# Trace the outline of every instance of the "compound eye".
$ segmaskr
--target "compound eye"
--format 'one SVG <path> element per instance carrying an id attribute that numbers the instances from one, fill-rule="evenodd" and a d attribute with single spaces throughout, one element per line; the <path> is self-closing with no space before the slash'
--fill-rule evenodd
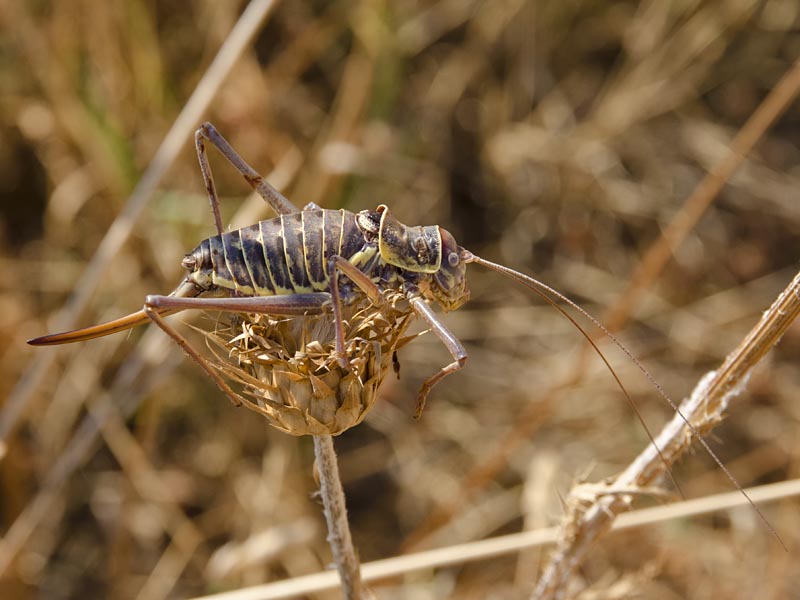
<path id="1" fill-rule="evenodd" d="M 443 264 L 445 260 L 450 268 L 455 268 L 460 262 L 459 248 L 453 236 L 446 230 L 440 227 L 439 229 L 441 237 L 441 259 Z"/>

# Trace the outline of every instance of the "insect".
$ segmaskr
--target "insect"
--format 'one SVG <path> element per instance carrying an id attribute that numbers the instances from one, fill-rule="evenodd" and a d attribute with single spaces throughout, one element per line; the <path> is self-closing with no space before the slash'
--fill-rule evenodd
<path id="1" fill-rule="evenodd" d="M 570 300 L 537 280 L 479 257 L 458 245 L 451 233 L 439 226 L 406 226 L 397 220 L 386 205 L 356 213 L 343 210 L 325 210 L 312 203 L 300 210 L 272 186 L 240 156 L 211 123 L 203 123 L 195 133 L 195 147 L 218 234 L 202 241 L 182 262 L 186 278 L 168 295 L 147 295 L 143 309 L 110 322 L 76 330 L 42 336 L 28 341 L 33 346 L 54 345 L 88 340 L 154 322 L 194 360 L 236 406 L 242 402 L 214 368 L 164 317 L 188 309 L 202 309 L 285 317 L 320 314 L 330 309 L 334 319 L 336 359 L 343 368 L 350 366 L 345 351 L 342 307 L 363 296 L 380 306 L 383 291 L 391 288 L 405 294 L 411 308 L 443 342 L 454 360 L 424 380 L 418 394 L 415 415 L 420 416 L 431 388 L 445 377 L 463 368 L 468 357 L 463 345 L 428 304 L 435 303 L 447 311 L 457 309 L 469 299 L 465 265 L 474 262 L 496 270 L 541 294 L 546 300 L 564 312 L 541 292 L 542 288 L 573 306 L 602 328 L 598 322 Z M 204 143 L 211 142 L 279 216 L 238 230 L 224 232 L 219 207 L 219 202 Z"/>
<path id="2" fill-rule="evenodd" d="M 349 365 L 345 352 L 342 306 L 364 296 L 379 305 L 382 291 L 391 288 L 403 292 L 414 312 L 438 335 L 452 356 L 454 361 L 427 378 L 419 391 L 416 414 L 420 415 L 431 388 L 446 376 L 463 368 L 468 352 L 427 303 L 435 302 L 448 311 L 459 307 L 470 298 L 465 276 L 466 265 L 475 257 L 459 245 L 448 231 L 438 226 L 407 226 L 399 222 L 385 205 L 355 213 L 344 210 L 328 210 L 311 203 L 300 211 L 242 159 L 211 123 L 204 123 L 195 134 L 196 149 L 218 234 L 204 240 L 181 261 L 188 274 L 170 295 L 148 295 L 142 310 L 104 324 L 29 340 L 29 345 L 40 346 L 82 341 L 126 330 L 151 321 L 171 337 L 210 376 L 235 405 L 241 402 L 209 362 L 163 317 L 187 309 L 197 309 L 257 313 L 288 317 L 332 311 L 336 335 L 336 357 L 343 369 Z M 219 209 L 219 203 L 205 148 L 205 141 L 211 142 L 280 216 L 237 230 L 224 232 Z"/>
<path id="3" fill-rule="evenodd" d="M 564 316 L 580 331 L 603 361 L 629 402 L 634 403 L 618 376 L 589 334 L 552 298 L 565 302 L 594 324 L 631 359 L 683 421 L 732 482 L 747 497 L 740 485 L 671 399 L 630 350 L 584 309 L 550 286 L 507 267 L 481 258 L 457 244 L 453 236 L 441 226 L 407 226 L 398 221 L 385 205 L 355 213 L 344 210 L 325 210 L 312 203 L 300 210 L 273 187 L 240 156 L 210 123 L 204 123 L 195 134 L 196 149 L 218 234 L 204 240 L 182 260 L 186 278 L 168 295 L 147 295 L 142 310 L 103 324 L 28 340 L 29 345 L 40 346 L 78 342 L 126 330 L 153 321 L 195 361 L 236 406 L 242 402 L 212 365 L 163 317 L 188 309 L 195 309 L 289 317 L 333 313 L 336 361 L 346 370 L 350 366 L 345 350 L 343 306 L 365 297 L 380 307 L 385 290 L 402 292 L 412 309 L 442 341 L 454 360 L 424 380 L 417 397 L 415 416 L 420 417 L 431 389 L 445 377 L 462 369 L 469 357 L 463 345 L 428 304 L 436 303 L 446 311 L 457 309 L 470 298 L 466 280 L 466 264 L 475 263 L 501 273 L 537 293 Z M 206 140 L 214 145 L 279 216 L 235 231 L 223 231 L 216 189 L 205 149 Z M 769 529 L 777 536 L 751 500 L 751 504 Z M 656 441 L 644 426 L 654 446 Z"/>
<path id="4" fill-rule="evenodd" d="M 627 397 L 624 387 L 588 334 L 546 294 L 562 299 L 594 323 L 635 362 L 676 411 L 677 407 L 628 349 L 581 307 L 544 283 L 509 268 L 481 258 L 460 246 L 447 230 L 439 226 L 408 226 L 399 222 L 385 205 L 355 213 L 321 208 L 312 203 L 300 210 L 253 169 L 208 121 L 195 132 L 196 151 L 218 234 L 206 239 L 182 259 L 186 278 L 168 295 L 147 295 L 142 310 L 106 323 L 66 332 L 47 335 L 27 341 L 35 347 L 83 341 L 123 331 L 152 321 L 172 338 L 207 374 L 236 406 L 241 403 L 234 392 L 203 356 L 163 317 L 188 309 L 216 310 L 225 312 L 266 314 L 281 317 L 320 314 L 333 311 L 336 359 L 343 368 L 349 368 L 345 352 L 342 307 L 363 295 L 379 306 L 382 291 L 390 288 L 404 293 L 414 313 L 422 319 L 444 344 L 454 360 L 427 378 L 418 392 L 415 416 L 421 415 L 430 390 L 443 378 L 462 369 L 468 358 L 465 348 L 428 304 L 435 303 L 447 311 L 457 309 L 470 298 L 466 280 L 466 265 L 474 262 L 499 272 L 536 292 L 571 321 L 600 355 Z M 219 207 L 219 201 L 204 143 L 211 142 L 279 216 L 238 230 L 224 232 Z"/>

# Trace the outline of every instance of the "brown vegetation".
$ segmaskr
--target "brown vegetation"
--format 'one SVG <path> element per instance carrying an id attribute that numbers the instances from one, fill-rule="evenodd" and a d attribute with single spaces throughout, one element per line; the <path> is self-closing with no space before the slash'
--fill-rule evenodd
<path id="1" fill-rule="evenodd" d="M 358 210 L 386 202 L 404 223 L 444 225 L 468 249 L 548 282 L 606 320 L 677 402 L 734 350 L 798 271 L 800 159 L 797 102 L 753 138 L 741 165 L 700 203 L 686 202 L 709 171 L 727 160 L 737 134 L 800 56 L 800 9 L 790 0 L 558 2 L 288 2 L 277 4 L 233 67 L 220 66 L 227 79 L 179 130 L 174 160 L 161 144 L 241 14 L 238 3 L 28 2 L 1 1 L 0 192 L 2 410 L 0 414 L 3 538 L 0 542 L 0 596 L 183 598 L 321 571 L 331 560 L 312 472 L 312 440 L 283 434 L 249 411 L 236 408 L 154 327 L 59 349 L 29 349 L 24 340 L 71 324 L 86 325 L 137 310 L 147 293 L 166 293 L 179 282 L 181 257 L 214 230 L 189 133 L 203 120 L 211 120 L 245 158 L 297 203 Z M 558 524 L 576 502 L 561 503 L 575 480 L 598 482 L 622 472 L 648 444 L 647 435 L 602 363 L 584 349 L 585 341 L 561 315 L 495 273 L 470 266 L 472 301 L 444 319 L 470 351 L 469 365 L 434 388 L 421 421 L 412 420 L 418 385 L 451 357 L 432 334 L 422 336 L 400 350 L 401 378 L 387 377 L 365 422 L 335 438 L 355 544 L 362 562 Z M 799 586 L 797 499 L 761 506 L 790 551 L 786 553 L 750 506 L 604 535 L 569 579 L 570 593 L 586 597 L 719 598 L 786 597 Z M 757 368 L 708 442 L 744 487 L 796 478 L 798 467 L 800 338 L 796 325 Z M 379 597 L 524 598 L 530 595 L 551 550 L 545 547 L 371 583 Z M 233 171 L 211 152 L 225 222 L 238 227 L 272 215 Z M 597 337 L 653 433 L 673 412 L 623 353 Z M 686 499 L 731 491 L 731 483 L 701 450 L 672 469 Z M 660 496 L 636 496 L 637 507 L 662 503 Z"/>

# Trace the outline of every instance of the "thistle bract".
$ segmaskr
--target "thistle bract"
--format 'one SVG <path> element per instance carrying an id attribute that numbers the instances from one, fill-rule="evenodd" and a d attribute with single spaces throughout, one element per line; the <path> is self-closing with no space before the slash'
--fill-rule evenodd
<path id="1" fill-rule="evenodd" d="M 270 424 L 280 430 L 293 435 L 336 435 L 361 422 L 375 402 L 379 388 L 392 363 L 393 354 L 404 341 L 403 335 L 410 321 L 411 312 L 400 293 L 389 292 L 384 295 L 385 301 L 379 308 L 365 299 L 344 308 L 346 356 L 350 362 L 350 370 L 340 367 L 335 354 L 335 326 L 330 314 L 275 319 L 267 315 L 238 315 L 227 323 L 219 323 L 207 336 L 214 355 L 210 362 L 239 388 L 239 395 L 245 406 L 265 416 Z"/>

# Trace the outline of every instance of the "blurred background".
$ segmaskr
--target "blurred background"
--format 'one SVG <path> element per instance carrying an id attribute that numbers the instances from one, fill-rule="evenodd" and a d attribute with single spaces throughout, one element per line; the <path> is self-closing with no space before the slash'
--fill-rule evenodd
<path id="1" fill-rule="evenodd" d="M 357 211 L 386 202 L 404 223 L 444 225 L 465 248 L 546 281 L 600 317 L 617 307 L 639 262 L 710 168 L 724 157 L 733 137 L 800 54 L 800 6 L 792 0 L 581 1 L 295 2 L 279 3 L 198 122 L 210 119 L 242 155 L 297 203 Z M 312 440 L 284 435 L 247 410 L 236 410 L 158 330 L 147 328 L 61 349 L 28 347 L 25 340 L 48 332 L 159 145 L 244 8 L 244 2 L 66 1 L 55 3 L 2 1 L 0 48 L 0 385 L 7 404 L 24 396 L 24 412 L 6 428 L 0 468 L 2 524 L 0 595 L 4 598 L 180 598 L 316 572 L 331 561 L 312 471 Z M 599 359 L 587 353 L 581 335 L 551 308 L 497 274 L 470 266 L 471 302 L 443 318 L 471 353 L 467 368 L 435 387 L 422 420 L 412 420 L 416 391 L 425 377 L 451 359 L 434 335 L 423 336 L 402 350 L 400 380 L 388 376 L 379 401 L 364 423 L 336 438 L 355 542 L 364 561 L 558 523 L 573 480 L 596 481 L 621 471 L 647 443 L 647 434 Z M 616 317 L 621 337 L 677 401 L 732 350 L 797 271 L 800 227 L 800 115 L 796 102 L 767 133 L 643 295 Z M 711 598 L 787 597 L 800 586 L 797 500 L 762 507 L 792 552 L 785 553 L 750 507 L 608 535 L 594 549 L 574 584 L 583 597 Z M 101 279 L 76 324 L 85 326 L 137 310 L 148 293 L 168 293 L 181 280 L 180 258 L 214 230 L 192 142 L 189 138 Z M 744 487 L 798 477 L 800 446 L 800 333 L 795 326 L 757 371 L 710 443 Z M 375 586 L 381 598 L 524 598 L 531 591 L 547 549 L 418 574 Z M 272 215 L 213 149 L 210 154 L 226 222 L 241 226 Z M 672 412 L 625 356 L 605 342 L 602 347 L 655 432 Z M 688 499 L 731 490 L 732 486 L 702 451 L 673 471 Z M 93 414 L 106 422 L 96 434 Z"/>

